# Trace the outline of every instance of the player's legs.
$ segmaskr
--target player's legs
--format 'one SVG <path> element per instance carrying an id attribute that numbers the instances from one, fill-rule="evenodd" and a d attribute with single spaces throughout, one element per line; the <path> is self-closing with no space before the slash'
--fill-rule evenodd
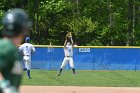
<path id="1" fill-rule="evenodd" d="M 31 57 L 29 55 L 29 59 L 28 62 L 29 60 L 27 70 L 28 78 L 31 79 L 30 70 L 31 72 Z"/>
<path id="2" fill-rule="evenodd" d="M 59 74 L 56 76 L 60 76 L 63 70 L 67 64 L 68 62 L 67 58 L 65 57 L 60 68 Z"/>
<path id="3" fill-rule="evenodd" d="M 27 66 L 27 74 L 29 79 L 31 79 L 30 73 L 31 67 L 31 61 L 29 59 Z"/>
<path id="4" fill-rule="evenodd" d="M 26 64 L 26 60 L 22 60 L 24 61 L 24 65 L 23 71 L 27 71 L 26 65 L 25 64 Z"/>
<path id="5" fill-rule="evenodd" d="M 26 58 L 27 57 L 23 56 L 23 60 L 24 64 L 23 71 L 27 71 L 26 62 Z"/>
<path id="6" fill-rule="evenodd" d="M 25 63 L 25 67 L 27 70 L 27 75 L 30 80 L 31 78 L 30 74 L 31 66 L 31 57 L 30 56 L 26 56 L 24 57 Z"/>
<path id="7" fill-rule="evenodd" d="M 73 58 L 70 58 L 69 62 L 70 64 L 71 69 L 72 67 L 73 74 L 75 74 L 75 70 Z"/>
<path id="8" fill-rule="evenodd" d="M 65 57 L 60 68 L 64 69 L 65 67 L 68 63 L 68 59 Z"/>
<path id="9" fill-rule="evenodd" d="M 27 57 L 23 56 L 24 66 L 23 70 L 26 71 L 27 69 L 26 62 L 26 58 Z"/>

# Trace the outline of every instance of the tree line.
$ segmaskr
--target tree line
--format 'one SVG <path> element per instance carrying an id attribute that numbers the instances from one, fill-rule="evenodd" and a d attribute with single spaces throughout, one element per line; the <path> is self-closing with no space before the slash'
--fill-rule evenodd
<path id="1" fill-rule="evenodd" d="M 52 42 L 52 44 L 57 45 L 63 45 L 66 33 L 68 32 L 72 32 L 74 40 L 78 45 L 102 45 L 107 46 L 105 45 L 114 46 L 120 46 L 118 45 L 124 46 L 129 45 L 136 46 L 140 45 L 140 1 L 138 0 L 1 0 L 0 5 L 0 21 L 2 17 L 4 13 L 4 12 L 12 8 L 22 8 L 26 10 L 29 14 L 30 17 L 33 24 L 32 30 L 30 36 L 33 44 L 42 44 L 46 45 Z M 0 23 L 0 28 L 2 28 L 1 24 Z"/>

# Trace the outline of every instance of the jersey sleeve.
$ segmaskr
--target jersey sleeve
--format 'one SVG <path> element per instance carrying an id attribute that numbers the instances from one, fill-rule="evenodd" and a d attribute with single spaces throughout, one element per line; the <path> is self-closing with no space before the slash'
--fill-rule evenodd
<path id="1" fill-rule="evenodd" d="M 22 50 L 23 52 L 23 48 L 22 44 L 19 48 L 20 53 Z"/>
<path id="2" fill-rule="evenodd" d="M 36 51 L 34 46 L 32 46 L 32 53 L 34 53 Z"/>
<path id="3" fill-rule="evenodd" d="M 23 55 L 23 47 L 22 44 L 19 48 L 19 52 Z"/>

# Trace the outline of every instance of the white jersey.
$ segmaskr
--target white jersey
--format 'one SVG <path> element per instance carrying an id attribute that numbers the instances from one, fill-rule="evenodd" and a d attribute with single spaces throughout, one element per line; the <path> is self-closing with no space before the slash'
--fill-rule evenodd
<path id="1" fill-rule="evenodd" d="M 66 48 L 64 48 L 65 56 L 71 56 L 72 58 L 73 54 L 73 46 L 71 45 L 66 45 Z"/>
<path id="2" fill-rule="evenodd" d="M 29 56 L 36 51 L 35 50 L 35 49 L 33 45 L 29 43 L 25 43 L 23 44 L 19 47 L 19 51 L 22 53 L 23 53 L 24 56 Z"/>

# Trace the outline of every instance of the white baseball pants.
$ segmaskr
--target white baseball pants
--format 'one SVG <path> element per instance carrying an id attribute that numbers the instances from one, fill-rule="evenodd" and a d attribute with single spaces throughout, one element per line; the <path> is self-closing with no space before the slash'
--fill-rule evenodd
<path id="1" fill-rule="evenodd" d="M 68 63 L 69 63 L 71 68 L 73 69 L 74 67 L 74 62 L 72 57 L 65 57 L 62 63 L 61 67 L 63 70 Z"/>
<path id="2" fill-rule="evenodd" d="M 25 68 L 28 70 L 31 70 L 31 56 L 25 56 L 24 55 L 23 60 L 25 64 Z"/>

